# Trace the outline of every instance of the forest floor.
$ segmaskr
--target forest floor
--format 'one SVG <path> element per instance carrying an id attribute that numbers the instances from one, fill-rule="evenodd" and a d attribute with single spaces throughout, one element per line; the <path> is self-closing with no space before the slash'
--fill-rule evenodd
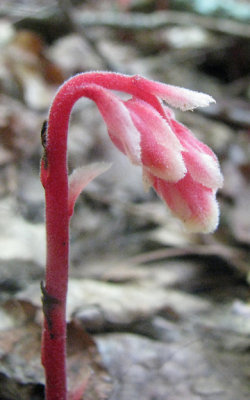
<path id="1" fill-rule="evenodd" d="M 152 191 L 144 193 L 140 169 L 133 166 L 110 143 L 105 126 L 94 104 L 84 100 L 78 102 L 72 113 L 69 140 L 69 169 L 95 161 L 112 161 L 113 167 L 101 177 L 89 184 L 77 203 L 71 226 L 71 260 L 68 305 L 68 353 L 69 385 L 73 387 L 81 382 L 86 382 L 85 400 L 250 400 L 250 298 L 249 294 L 250 268 L 250 109 L 249 105 L 250 91 L 249 67 L 250 63 L 250 4 L 246 1 L 231 1 L 228 8 L 223 0 L 215 2 L 217 8 L 201 12 L 196 1 L 92 1 L 57 1 L 3 0 L 0 5 L 0 334 L 0 400 L 44 400 L 44 377 L 40 359 L 40 345 L 42 318 L 40 284 L 44 278 L 45 258 L 44 193 L 39 180 L 39 168 L 41 153 L 40 130 L 55 92 L 63 81 L 76 73 L 91 70 L 107 70 L 140 75 L 172 84 L 208 93 L 216 99 L 216 104 L 194 112 L 177 112 L 178 118 L 215 151 L 220 161 L 225 181 L 218 196 L 221 212 L 220 224 L 216 232 L 210 235 L 192 234 L 185 231 Z"/>

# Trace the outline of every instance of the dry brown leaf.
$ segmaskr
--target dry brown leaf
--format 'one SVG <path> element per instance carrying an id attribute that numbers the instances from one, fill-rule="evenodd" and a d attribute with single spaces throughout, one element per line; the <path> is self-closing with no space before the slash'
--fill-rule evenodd
<path id="1" fill-rule="evenodd" d="M 40 395 L 39 400 L 43 398 L 44 371 L 40 361 L 41 341 L 41 325 L 35 322 L 37 310 L 29 301 L 22 301 L 10 300 L 4 304 L 2 311 L 2 317 L 5 316 L 5 326 L 1 325 L 0 336 L 0 375 L 5 378 L 3 387 L 0 384 L 0 399 L 8 392 L 8 400 L 33 400 L 32 394 L 40 387 Z M 67 344 L 68 356 L 68 362 L 67 366 L 71 392 L 73 392 L 83 385 L 85 389 L 84 399 L 89 400 L 102 400 L 107 399 L 112 388 L 112 384 L 109 375 L 103 367 L 101 362 L 101 358 L 95 343 L 89 334 L 87 334 L 81 326 L 75 322 L 71 322 L 68 326 L 68 340 Z M 22 394 L 17 395 L 18 389 L 21 390 Z"/>

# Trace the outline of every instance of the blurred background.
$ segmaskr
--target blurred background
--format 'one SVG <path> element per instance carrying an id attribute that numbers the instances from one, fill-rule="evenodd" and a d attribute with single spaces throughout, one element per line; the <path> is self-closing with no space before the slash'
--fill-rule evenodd
<path id="1" fill-rule="evenodd" d="M 69 138 L 69 169 L 95 161 L 110 161 L 114 164 L 109 171 L 89 184 L 77 202 L 71 224 L 71 250 L 70 289 L 68 305 L 70 364 L 78 363 L 71 375 L 71 382 L 88 381 L 85 400 L 103 399 L 186 400 L 248 400 L 250 395 L 249 375 L 250 319 L 249 288 L 250 274 L 250 106 L 250 2 L 246 0 L 22 0 L 1 0 L 0 7 L 0 360 L 0 399 L 43 399 L 43 373 L 39 359 L 41 317 L 40 282 L 44 278 L 45 258 L 44 193 L 39 180 L 39 168 L 41 153 L 40 130 L 56 90 L 64 80 L 77 73 L 92 70 L 105 70 L 142 75 L 149 78 L 207 93 L 216 98 L 216 104 L 191 112 L 176 112 L 177 118 L 213 149 L 220 161 L 225 181 L 218 195 L 221 212 L 220 226 L 212 236 L 187 233 L 152 191 L 144 193 L 140 169 L 130 165 L 129 161 L 115 149 L 108 137 L 105 126 L 94 104 L 84 99 L 77 102 L 72 113 Z"/>

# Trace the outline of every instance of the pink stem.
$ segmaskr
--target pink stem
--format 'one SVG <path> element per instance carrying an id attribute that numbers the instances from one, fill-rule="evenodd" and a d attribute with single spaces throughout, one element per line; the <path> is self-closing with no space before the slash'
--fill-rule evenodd
<path id="1" fill-rule="evenodd" d="M 64 108 L 65 113 L 56 118 L 57 111 L 50 112 L 49 121 L 49 127 L 47 135 L 47 142 L 41 168 L 41 177 L 45 188 L 46 206 L 47 257 L 46 272 L 46 284 L 43 290 L 44 327 L 42 345 L 42 362 L 45 368 L 46 382 L 46 400 L 66 400 L 67 396 L 66 373 L 66 319 L 65 319 L 68 276 L 69 232 L 68 199 L 68 178 L 66 157 L 67 147 L 67 134 L 69 117 L 71 108 L 65 105 Z"/>

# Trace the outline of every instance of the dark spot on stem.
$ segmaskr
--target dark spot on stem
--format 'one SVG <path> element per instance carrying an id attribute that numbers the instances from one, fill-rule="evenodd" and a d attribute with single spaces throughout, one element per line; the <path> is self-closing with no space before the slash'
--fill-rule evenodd
<path id="1" fill-rule="evenodd" d="M 48 294 L 48 293 L 44 285 L 44 284 L 43 280 L 40 285 L 42 294 L 42 300 L 43 312 L 47 322 L 49 331 L 50 331 L 50 336 L 52 340 L 54 338 L 54 334 L 52 332 L 52 319 L 51 312 L 55 307 L 61 303 L 58 299 Z"/>
<path id="2" fill-rule="evenodd" d="M 46 119 L 43 123 L 41 131 L 41 142 L 44 149 L 46 148 L 47 140 L 47 128 L 48 124 Z"/>
<path id="3" fill-rule="evenodd" d="M 48 124 L 46 119 L 43 123 L 41 131 L 41 142 L 44 150 L 43 153 L 42 158 L 44 169 L 47 169 L 48 165 L 47 154 L 46 150 L 47 140 L 47 130 Z"/>

